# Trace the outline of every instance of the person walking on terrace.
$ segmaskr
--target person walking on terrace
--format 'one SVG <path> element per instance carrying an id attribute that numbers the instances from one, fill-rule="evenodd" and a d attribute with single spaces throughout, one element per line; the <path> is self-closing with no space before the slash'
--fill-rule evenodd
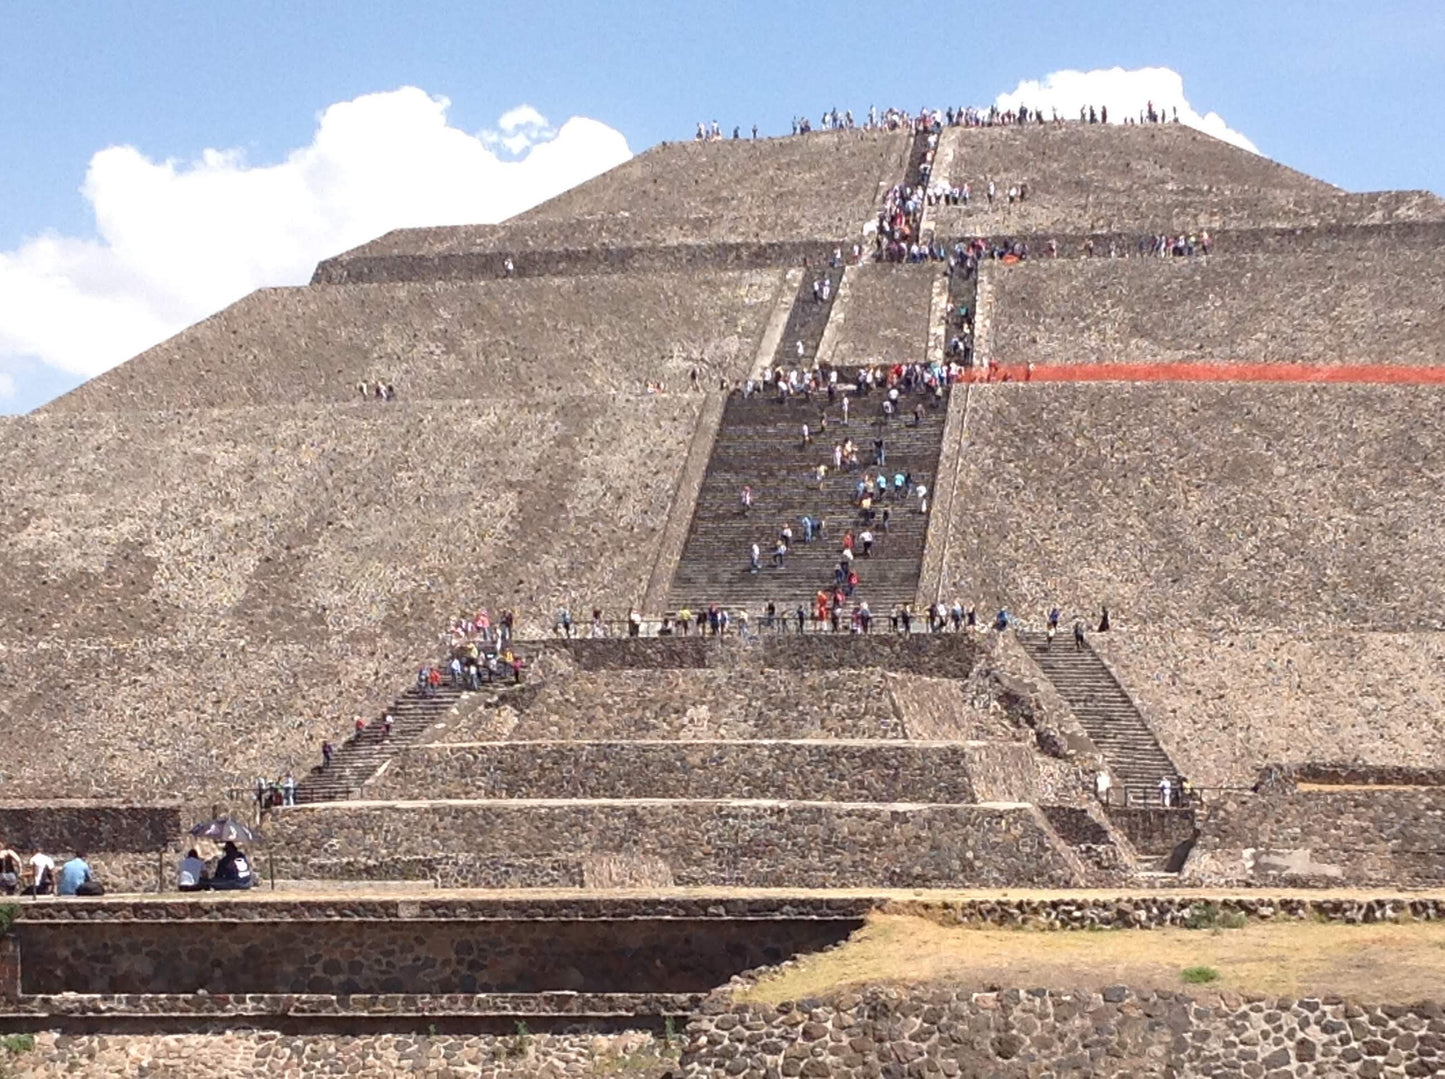
<path id="1" fill-rule="evenodd" d="M 570 640 L 572 636 L 573 623 L 570 609 L 565 605 L 559 609 L 554 626 L 554 633 L 558 636 L 563 636 Z"/>
<path id="2" fill-rule="evenodd" d="M 1082 619 L 1075 619 L 1073 626 L 1073 638 L 1075 651 L 1083 651 L 1085 644 L 1085 634 L 1084 625 Z"/>

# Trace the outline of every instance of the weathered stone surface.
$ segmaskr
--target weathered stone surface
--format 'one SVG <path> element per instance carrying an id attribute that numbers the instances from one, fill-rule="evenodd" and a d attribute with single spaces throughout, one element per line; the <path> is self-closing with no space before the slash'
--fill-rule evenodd
<path id="1" fill-rule="evenodd" d="M 1230 794 L 1199 815 L 1200 835 L 1186 867 L 1186 877 L 1193 880 L 1259 882 L 1301 881 L 1427 887 L 1445 882 L 1445 866 L 1440 859 L 1440 836 L 1445 833 L 1445 785 L 1412 789 L 1375 788 L 1302 790 L 1286 793 Z"/>
<path id="2" fill-rule="evenodd" d="M 315 761 L 322 737 L 340 742 L 356 712 L 375 716 L 401 689 L 414 665 L 436 659 L 436 635 L 460 606 L 515 606 L 523 620 L 546 621 L 560 603 L 599 604 L 616 618 L 643 593 L 680 460 L 655 453 L 657 445 L 681 445 L 690 436 L 701 395 L 622 398 L 542 395 L 522 406 L 507 402 L 352 404 L 327 412 L 298 408 L 133 414 L 41 415 L 6 420 L 0 453 L 9 480 L 0 507 L 0 552 L 8 585 L 0 599 L 0 720 L 18 736 L 7 741 L 6 790 L 17 798 L 101 789 L 139 802 L 179 798 L 203 812 L 229 787 L 249 787 L 257 774 L 301 773 Z M 465 470 L 440 467 L 460 446 L 507 445 L 488 465 L 484 484 Z M 558 506 L 591 523 L 585 531 L 558 527 Z M 44 464 L 57 458 L 70 462 L 62 473 Z"/>
<path id="3" fill-rule="evenodd" d="M 433 798 L 723 798 L 855 802 L 925 802 L 961 803 L 1027 799 L 998 797 L 996 782 L 987 797 L 978 797 L 972 784 L 977 760 L 981 771 L 996 770 L 1025 784 L 1032 776 L 1033 762 L 1026 747 L 1013 745 L 830 741 L 704 741 L 612 742 L 515 741 L 451 746 L 438 744 L 404 754 L 362 792 L 367 799 L 403 798 L 425 790 Z M 1009 755 L 994 765 L 999 750 Z"/>
<path id="4" fill-rule="evenodd" d="M 996 273 L 993 359 L 1007 364 L 1152 363 L 1218 361 L 1335 364 L 1437 365 L 1445 361 L 1445 315 L 1440 299 L 1445 260 L 1437 251 L 1384 250 L 1327 255 L 1214 256 L 1208 259 L 1168 258 L 1031 261 Z"/>
<path id="5" fill-rule="evenodd" d="M 161 1075 L 251 1077 L 326 1074 L 385 1079 L 401 1074 L 421 1074 L 433 1079 L 576 1079 L 615 1073 L 646 1079 L 658 1079 L 675 1073 L 677 1048 L 647 1032 L 485 1035 L 449 1034 L 285 1035 L 270 1031 L 243 1030 L 219 1034 L 179 1034 L 162 1037 L 132 1034 L 38 1035 L 35 1048 L 6 1064 L 16 1077 L 44 1077 L 81 1074 L 106 1079 Z"/>
<path id="6" fill-rule="evenodd" d="M 935 1065 L 896 1074 L 1031 1076 L 1037 1074 L 1087 1074 L 1099 1076 L 1254 1075 L 1274 1074 L 1325 1078 L 1342 1074 L 1336 1061 L 1361 1062 L 1347 1032 L 1291 1040 L 1288 1033 L 1311 1014 L 1291 1000 L 1272 1012 L 1246 1003 L 1192 1009 L 1186 996 L 1159 991 L 1135 992 L 1125 985 L 1092 992 L 1048 990 L 981 994 L 965 988 L 870 988 L 857 995 L 812 1009 L 806 1029 L 814 1043 L 864 1022 L 875 1025 L 879 1039 L 852 1038 L 849 1058 L 831 1058 L 826 1074 L 841 1079 L 862 1079 L 891 1074 L 901 1064 L 927 1060 Z M 796 1027 L 771 1019 L 765 1020 L 769 1051 L 757 1044 L 725 1057 L 715 1052 L 709 1034 L 717 1020 L 704 1010 L 689 1022 L 690 1043 L 683 1053 L 681 1074 L 696 1079 L 733 1074 L 788 1074 L 788 1061 L 809 1058 L 792 1055 L 803 1043 Z M 1387 1041 L 1418 1016 L 1416 1008 L 1406 1007 L 1387 1021 L 1381 1037 L 1367 1040 L 1359 1074 L 1371 1063 L 1402 1070 L 1390 1074 L 1433 1074 L 1433 1066 L 1408 1049 L 1392 1049 Z M 752 1017 L 752 1006 L 743 1006 L 744 1017 Z M 917 1007 L 925 997 L 933 1006 Z"/>
<path id="7" fill-rule="evenodd" d="M 1418 631 L 1445 628 L 1436 598 L 1445 591 L 1445 566 L 1426 554 L 1445 544 L 1445 527 L 1430 511 L 1445 431 L 1445 390 L 1434 387 L 1133 384 L 974 386 L 971 426 L 972 451 L 965 459 L 955 504 L 964 507 L 944 574 L 983 611 L 1005 607 L 1038 626 L 1051 605 L 1090 616 L 1107 602 L 1116 628 L 1229 632 L 1319 628 L 1321 636 L 1336 632 L 1343 611 L 1353 631 Z"/>
<path id="8" fill-rule="evenodd" d="M 414 995 L 568 992 L 589 993 L 704 993 L 738 973 L 839 943 L 863 923 L 858 918 L 742 920 L 704 918 L 692 920 L 565 921 L 511 919 L 503 921 L 264 921 L 242 925 L 203 921 L 191 923 L 180 937 L 175 922 L 22 922 L 16 927 L 23 994 L 183 994 L 201 989 L 213 994 Z"/>
<path id="9" fill-rule="evenodd" d="M 323 264 L 321 271 L 353 260 L 466 254 L 477 250 L 493 253 L 492 266 L 513 250 L 709 242 L 861 239 L 861 225 L 876 213 L 879 184 L 899 182 L 911 139 L 901 132 L 818 132 L 805 138 L 661 144 L 620 166 L 513 219 L 502 228 L 483 226 L 399 230 Z"/>
<path id="10" fill-rule="evenodd" d="M 1146 715 L 1168 753 L 1199 787 L 1249 787 L 1266 764 L 1308 759 L 1369 765 L 1436 766 L 1445 756 L 1445 732 L 1419 717 L 1445 712 L 1445 635 L 1431 622 L 1426 632 L 1364 632 L 1350 627 L 1303 635 L 1293 628 L 1240 632 L 1134 624 L 1091 640 Z M 1388 574 L 1395 558 L 1411 558 L 1407 545 L 1376 568 Z M 1389 588 L 1409 589 L 1410 567 Z M 1414 615 L 1425 620 L 1430 612 L 1419 609 Z"/>
<path id="11" fill-rule="evenodd" d="M 715 801 L 519 801 L 336 803 L 276 813 L 270 828 L 281 876 L 307 878 L 432 878 L 449 885 L 505 886 L 507 865 L 541 858 L 564 865 L 594 854 L 629 854 L 662 860 L 678 885 L 836 886 L 1057 885 L 1082 883 L 1083 868 L 1062 845 L 1037 810 L 1029 806 Z"/>
<path id="12" fill-rule="evenodd" d="M 454 283 L 421 283 L 261 290 L 44 407 L 46 413 L 258 407 L 305 403 L 330 406 L 357 401 L 359 381 L 388 380 L 396 386 L 399 401 L 473 400 L 529 393 L 538 387 L 640 395 L 646 382 L 661 381 L 670 389 L 686 390 L 691 369 L 698 369 L 704 385 L 745 377 L 784 276 L 780 268 L 677 276 L 644 274 Z"/>
<path id="13" fill-rule="evenodd" d="M 844 288 L 830 322 L 837 325 L 833 347 L 819 360 L 845 366 L 923 362 L 929 327 L 932 284 L 940 271 L 937 263 L 923 264 L 868 264 L 848 268 Z"/>

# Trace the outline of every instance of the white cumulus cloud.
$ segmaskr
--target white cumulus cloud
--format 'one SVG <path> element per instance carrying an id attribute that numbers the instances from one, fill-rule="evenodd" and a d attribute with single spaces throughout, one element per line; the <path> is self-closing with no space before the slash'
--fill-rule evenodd
<path id="1" fill-rule="evenodd" d="M 626 160 L 631 154 L 623 134 L 595 120 L 575 116 L 555 128 L 535 108 L 523 104 L 500 117 L 496 130 L 472 134 L 447 123 L 448 100 L 406 87 L 331 105 L 320 114 L 312 141 L 273 165 L 251 165 L 240 150 L 205 150 L 193 161 L 153 160 L 133 146 L 114 146 L 93 154 L 81 192 L 95 214 L 95 237 L 41 234 L 0 255 L 0 364 L 26 356 L 74 375 L 96 375 L 259 287 L 306 283 L 317 261 L 399 227 L 499 222 Z M 0 399 L 18 389 L 13 375 L 0 373 Z"/>
<path id="2" fill-rule="evenodd" d="M 1180 122 L 1254 153 L 1259 152 L 1251 139 L 1231 128 L 1217 112 L 1200 113 L 1185 99 L 1183 77 L 1168 67 L 1151 67 L 1128 70 L 1115 67 L 1089 71 L 1063 70 L 1052 73 L 1039 80 L 1023 80 L 1012 92 L 999 94 L 994 104 L 1002 110 L 1024 107 L 1041 110 L 1047 115 L 1055 108 L 1063 118 L 1076 119 L 1082 106 L 1108 107 L 1110 122 L 1121 122 L 1127 117 L 1138 118 L 1150 102 L 1172 119 L 1176 107 Z"/>

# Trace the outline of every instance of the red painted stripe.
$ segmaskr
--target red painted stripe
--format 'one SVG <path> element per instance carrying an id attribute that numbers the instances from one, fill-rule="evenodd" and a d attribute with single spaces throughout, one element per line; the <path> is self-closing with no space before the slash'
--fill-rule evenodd
<path id="1" fill-rule="evenodd" d="M 1182 363 L 1103 363 L 1068 365 L 1064 364 L 993 364 L 989 369 L 970 372 L 966 382 L 1256 382 L 1445 385 L 1445 366 L 1336 365 L 1277 363 Z"/>

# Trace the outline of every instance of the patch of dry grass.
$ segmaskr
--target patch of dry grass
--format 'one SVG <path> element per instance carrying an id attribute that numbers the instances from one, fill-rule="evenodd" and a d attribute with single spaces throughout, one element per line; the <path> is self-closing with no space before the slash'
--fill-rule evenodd
<path id="1" fill-rule="evenodd" d="M 828 995 L 851 985 L 939 981 L 979 987 L 1027 987 L 1086 988 L 1122 983 L 1136 988 L 1185 989 L 1204 995 L 1232 992 L 1298 997 L 1336 994 L 1362 1001 L 1409 1001 L 1438 996 L 1445 983 L 1445 924 L 1432 922 L 1349 925 L 1315 923 L 1255 924 L 1232 930 L 1141 930 L 1051 931 L 951 928 L 918 917 L 876 914 L 841 947 L 803 959 L 798 965 L 767 977 L 740 998 L 769 1003 Z M 1217 969 L 1220 977 L 1206 987 L 1186 985 L 1182 971 L 1203 966 Z"/>

